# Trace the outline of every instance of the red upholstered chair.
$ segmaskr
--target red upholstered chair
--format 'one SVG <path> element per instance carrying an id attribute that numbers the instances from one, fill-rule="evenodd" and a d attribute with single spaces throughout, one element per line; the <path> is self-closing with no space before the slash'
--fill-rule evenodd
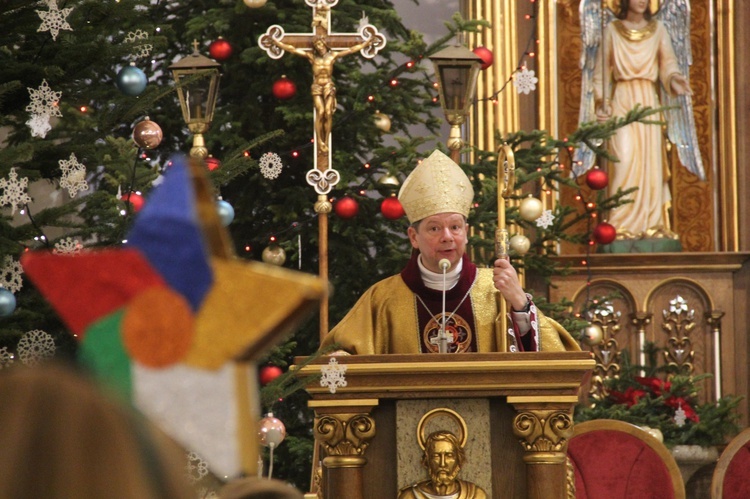
<path id="1" fill-rule="evenodd" d="M 750 498 L 750 427 L 733 438 L 719 458 L 713 476 L 711 486 L 711 499 L 745 499 Z"/>
<path id="2" fill-rule="evenodd" d="M 576 499 L 685 499 L 685 488 L 676 462 L 666 447 L 655 438 L 636 426 L 618 420 L 592 420 L 574 425 L 574 434 L 568 444 L 568 456 L 575 472 Z"/>

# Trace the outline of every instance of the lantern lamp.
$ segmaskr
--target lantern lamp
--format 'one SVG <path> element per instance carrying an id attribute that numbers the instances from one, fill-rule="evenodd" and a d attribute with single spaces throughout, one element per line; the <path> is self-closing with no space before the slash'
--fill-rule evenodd
<path id="1" fill-rule="evenodd" d="M 209 155 L 202 135 L 208 130 L 212 121 L 218 94 L 220 74 L 219 70 L 220 64 L 213 60 L 200 54 L 198 50 L 198 41 L 193 41 L 194 50 L 192 54 L 183 58 L 169 66 L 176 84 L 178 97 L 180 102 L 184 121 L 194 136 L 190 156 L 203 159 Z"/>
<path id="2" fill-rule="evenodd" d="M 464 124 L 474 97 L 478 75 L 483 63 L 482 59 L 463 45 L 455 45 L 444 49 L 429 57 L 433 63 L 438 81 L 440 103 L 451 129 L 447 145 L 451 151 L 459 151 L 463 145 L 460 127 Z"/>

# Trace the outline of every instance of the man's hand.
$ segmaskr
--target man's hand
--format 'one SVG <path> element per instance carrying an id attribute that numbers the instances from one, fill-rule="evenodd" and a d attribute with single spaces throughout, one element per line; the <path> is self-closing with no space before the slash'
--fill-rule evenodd
<path id="1" fill-rule="evenodd" d="M 493 275 L 494 286 L 498 289 L 514 310 L 521 311 L 526 307 L 527 301 L 527 297 L 521 285 L 516 271 L 507 258 L 499 258 L 494 262 Z"/>

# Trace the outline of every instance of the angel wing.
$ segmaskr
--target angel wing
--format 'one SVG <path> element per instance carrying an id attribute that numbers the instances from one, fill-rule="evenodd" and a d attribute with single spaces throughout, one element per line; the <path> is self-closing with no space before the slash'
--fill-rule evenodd
<path id="1" fill-rule="evenodd" d="M 602 0 L 581 0 L 579 7 L 579 13 L 581 28 L 582 49 L 579 64 L 582 71 L 581 94 L 578 123 L 588 123 L 596 120 L 595 108 L 594 77 L 594 72 L 599 54 L 599 49 L 602 43 L 602 28 L 614 19 L 614 14 L 608 9 L 602 9 Z M 576 176 L 581 175 L 593 166 L 595 159 L 595 154 L 587 145 L 581 144 L 574 154 L 573 172 Z"/>
<path id="2" fill-rule="evenodd" d="M 679 95 L 671 96 L 662 85 L 660 91 L 661 104 L 667 108 L 664 112 L 667 123 L 668 139 L 676 146 L 680 161 L 687 169 L 701 180 L 705 180 L 705 173 L 696 132 L 692 98 L 690 95 Z M 692 63 L 692 56 L 690 38 L 690 7 L 689 0 L 664 0 L 659 11 L 656 16 L 664 25 L 669 33 L 681 73 L 689 80 L 689 67 Z"/>

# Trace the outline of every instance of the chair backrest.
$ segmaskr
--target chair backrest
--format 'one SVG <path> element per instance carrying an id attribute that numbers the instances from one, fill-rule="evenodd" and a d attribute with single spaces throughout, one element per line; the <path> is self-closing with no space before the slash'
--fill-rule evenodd
<path id="1" fill-rule="evenodd" d="M 666 447 L 658 440 L 637 426 L 617 420 L 592 420 L 574 425 L 574 433 L 568 444 L 568 456 L 574 468 L 576 489 L 576 499 L 685 499 L 685 489 L 677 463 Z"/>
<path id="2" fill-rule="evenodd" d="M 719 458 L 713 474 L 711 486 L 711 499 L 743 499 L 750 498 L 750 428 L 747 428 L 732 439 Z"/>

